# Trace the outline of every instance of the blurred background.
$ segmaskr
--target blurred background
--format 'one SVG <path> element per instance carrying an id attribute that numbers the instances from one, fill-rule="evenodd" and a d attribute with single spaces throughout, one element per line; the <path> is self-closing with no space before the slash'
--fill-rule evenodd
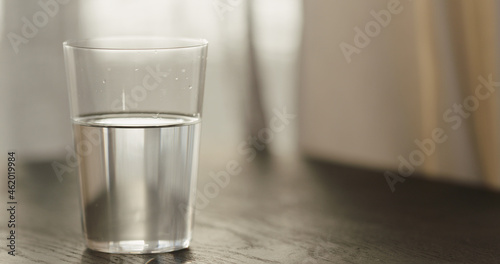
<path id="1" fill-rule="evenodd" d="M 350 0 L 325 0 L 311 1 L 289 0 L 185 0 L 181 1 L 91 0 L 0 0 L 0 143 L 1 151 L 16 150 L 21 163 L 56 162 L 64 166 L 72 145 L 71 127 L 61 42 L 67 39 L 126 35 L 153 35 L 204 38 L 210 41 L 205 92 L 201 154 L 200 161 L 211 168 L 223 168 L 229 160 L 250 158 L 247 146 L 252 146 L 257 155 L 289 162 L 306 157 L 381 170 L 381 181 L 384 170 L 399 171 L 399 177 L 419 172 L 424 177 L 500 189 L 500 108 L 500 94 L 494 89 L 500 87 L 498 40 L 500 30 L 496 18 L 500 10 L 500 1 L 492 0 Z M 284 125 L 276 127 L 272 121 L 280 118 Z M 208 172 L 200 171 L 201 177 Z"/>

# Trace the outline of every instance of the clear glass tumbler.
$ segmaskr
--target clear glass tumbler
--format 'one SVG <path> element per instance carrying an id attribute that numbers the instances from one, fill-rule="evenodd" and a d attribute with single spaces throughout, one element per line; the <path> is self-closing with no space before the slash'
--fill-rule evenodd
<path id="1" fill-rule="evenodd" d="M 207 46 L 206 40 L 131 37 L 127 38 L 109 38 L 67 41 L 63 44 L 65 57 L 75 148 L 78 157 L 83 231 L 88 249 L 112 253 L 153 253 L 173 251 L 188 247 L 192 236 L 194 205 L 195 196 Z"/>

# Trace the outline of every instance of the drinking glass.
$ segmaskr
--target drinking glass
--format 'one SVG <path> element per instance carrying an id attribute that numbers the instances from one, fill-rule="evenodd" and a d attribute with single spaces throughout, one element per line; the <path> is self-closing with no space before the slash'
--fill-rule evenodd
<path id="1" fill-rule="evenodd" d="M 189 247 L 192 236 L 194 205 L 195 198 L 207 45 L 206 40 L 156 37 L 120 37 L 67 41 L 63 43 L 75 148 L 79 163 L 79 180 L 83 231 L 87 247 L 94 250 L 111 253 L 153 253 L 173 251 Z"/>

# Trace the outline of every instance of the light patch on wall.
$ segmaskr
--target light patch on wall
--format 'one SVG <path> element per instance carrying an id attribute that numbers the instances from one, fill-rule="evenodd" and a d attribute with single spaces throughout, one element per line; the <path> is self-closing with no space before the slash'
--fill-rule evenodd
<path id="1" fill-rule="evenodd" d="M 255 25 L 255 34 L 258 39 L 258 45 L 267 49 L 278 49 L 281 51 L 286 48 L 286 52 L 295 52 L 300 44 L 302 21 L 302 1 L 294 0 L 276 0 L 272 1 L 262 0 L 254 0 L 253 5 L 253 13 L 255 17 L 254 21 Z"/>
<path id="2" fill-rule="evenodd" d="M 80 1 L 80 12 L 81 23 L 84 35 L 96 36 L 104 34 L 109 35 L 145 35 L 165 31 L 161 28 L 169 27 L 170 25 L 166 23 L 169 20 L 165 18 L 166 11 L 173 7 L 173 3 L 166 1 L 143 1 L 117 0 L 99 1 L 91 0 L 89 1 Z"/>
<path id="3" fill-rule="evenodd" d="M 128 0 L 111 0 L 105 1 L 90 0 L 86 1 L 80 1 L 80 24 L 82 25 L 83 35 L 90 37 L 117 35 L 159 35 L 182 36 L 190 36 L 201 28 L 206 29 L 205 21 L 211 17 L 212 9 L 207 1 L 192 0 L 184 1 L 173 1 L 151 0 L 140 1 Z"/>

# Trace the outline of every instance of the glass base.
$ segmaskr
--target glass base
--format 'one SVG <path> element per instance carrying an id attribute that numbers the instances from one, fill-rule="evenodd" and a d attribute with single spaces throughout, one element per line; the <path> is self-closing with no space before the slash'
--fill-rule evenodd
<path id="1" fill-rule="evenodd" d="M 90 240 L 87 241 L 87 246 L 89 249 L 106 253 L 125 254 L 144 254 L 159 253 L 170 252 L 188 248 L 190 243 L 190 239 L 184 239 L 182 240 L 166 240 L 154 241 L 134 240 L 122 241 L 102 242 L 98 242 Z"/>

